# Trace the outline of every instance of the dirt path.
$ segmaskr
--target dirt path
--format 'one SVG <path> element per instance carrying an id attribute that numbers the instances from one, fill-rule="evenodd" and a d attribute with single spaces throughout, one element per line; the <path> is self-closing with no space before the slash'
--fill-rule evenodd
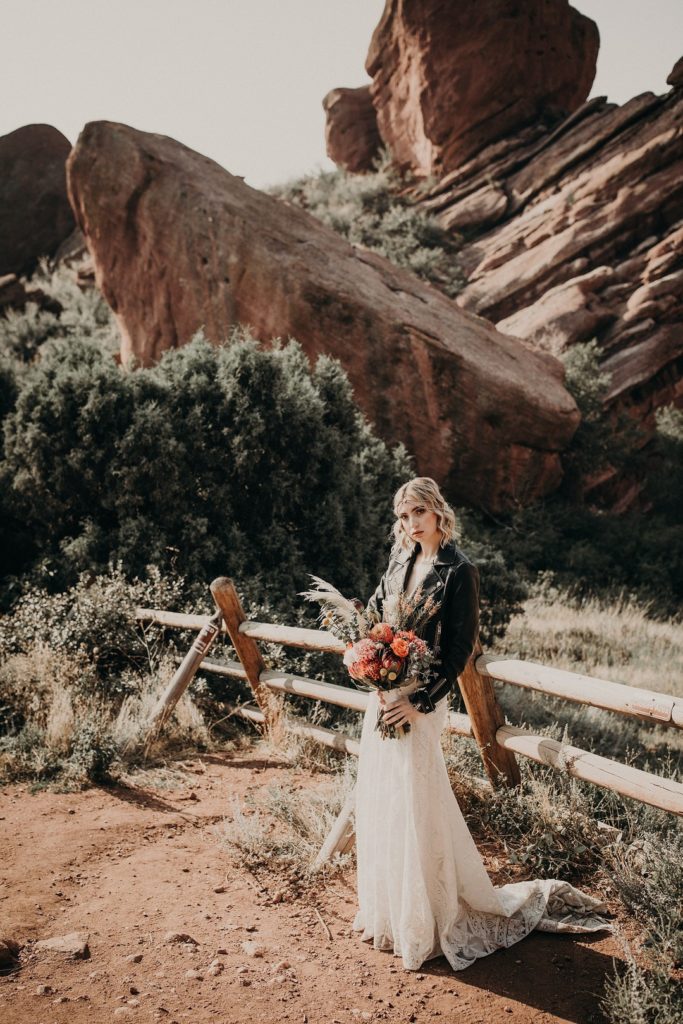
<path id="1" fill-rule="evenodd" d="M 621 944 L 613 937 L 576 938 L 535 933 L 516 946 L 483 959 L 464 972 L 454 973 L 443 958 L 429 962 L 421 973 L 403 971 L 400 959 L 368 947 L 350 930 L 355 910 L 354 874 L 350 870 L 316 893 L 305 893 L 293 902 L 273 903 L 273 893 L 260 888 L 249 871 L 233 869 L 214 828 L 230 812 L 232 799 L 267 783 L 321 785 L 321 777 L 273 760 L 259 761 L 254 752 L 205 756 L 183 764 L 182 785 L 172 789 L 118 787 L 63 794 L 14 786 L 1 791 L 0 932 L 24 944 L 21 969 L 0 979 L 0 1019 L 10 1024 L 89 1024 L 120 1020 L 209 1024 L 294 1021 L 305 1024 L 383 1020 L 401 1022 L 456 1019 L 464 1024 L 495 1021 L 591 1024 L 602 1020 L 596 1003 L 613 956 L 621 957 Z M 33 941 L 76 931 L 88 933 L 90 958 L 78 961 L 34 952 Z M 248 956 L 241 943 L 251 940 L 264 948 L 263 957 Z M 166 941 L 168 932 L 187 933 L 197 944 Z M 329 940 L 315 908 L 332 933 Z"/>

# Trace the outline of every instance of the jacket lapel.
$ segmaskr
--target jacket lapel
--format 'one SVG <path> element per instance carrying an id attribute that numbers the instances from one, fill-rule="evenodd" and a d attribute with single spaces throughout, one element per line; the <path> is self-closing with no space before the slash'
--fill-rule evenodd
<path id="1" fill-rule="evenodd" d="M 422 582 L 422 602 L 432 595 L 438 595 L 445 583 L 448 572 L 448 568 L 456 559 L 456 546 L 452 541 L 440 549 L 434 564 L 430 569 Z M 390 589 L 392 593 L 405 593 L 406 586 L 419 549 L 419 545 L 414 545 L 412 551 L 402 551 L 395 557 L 395 564 L 390 574 Z"/>

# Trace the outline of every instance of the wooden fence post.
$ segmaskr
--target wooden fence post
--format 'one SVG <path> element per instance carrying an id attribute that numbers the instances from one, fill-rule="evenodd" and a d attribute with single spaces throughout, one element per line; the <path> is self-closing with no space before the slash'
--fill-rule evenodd
<path id="1" fill-rule="evenodd" d="M 326 838 L 313 864 L 316 869 L 331 860 L 336 853 L 342 854 L 348 852 L 353 846 L 355 839 L 355 829 L 351 819 L 355 811 L 356 789 L 355 785 L 348 795 L 336 820 Z"/>
<path id="2" fill-rule="evenodd" d="M 231 580 L 226 577 L 219 577 L 210 584 L 211 593 L 224 621 L 232 643 L 245 672 L 259 707 L 263 713 L 266 730 L 271 732 L 276 724 L 280 722 L 284 703 L 283 698 L 273 693 L 260 679 L 261 673 L 267 671 L 267 667 L 263 659 L 256 641 L 240 631 L 240 625 L 247 620 L 236 590 Z"/>
<path id="3" fill-rule="evenodd" d="M 481 675 L 476 668 L 476 660 L 482 653 L 481 643 L 477 641 L 472 656 L 459 678 L 459 683 L 471 724 L 473 733 L 479 747 L 486 773 L 493 786 L 498 786 L 502 783 L 514 786 L 521 782 L 520 771 L 513 753 L 499 745 L 496 739 L 496 734 L 499 727 L 505 724 L 504 714 L 497 700 L 491 677 Z"/>
<path id="4" fill-rule="evenodd" d="M 170 716 L 176 704 L 191 681 L 214 640 L 221 630 L 222 616 L 218 610 L 201 630 L 195 639 L 191 647 L 156 706 L 150 718 L 145 746 L 145 751 L 149 750 L 150 745 Z"/>

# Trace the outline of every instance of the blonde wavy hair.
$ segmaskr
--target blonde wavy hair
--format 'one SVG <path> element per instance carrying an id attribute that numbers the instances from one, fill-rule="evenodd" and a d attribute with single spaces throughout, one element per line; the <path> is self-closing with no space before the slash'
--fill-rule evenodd
<path id="1" fill-rule="evenodd" d="M 391 529 L 391 534 L 394 539 L 394 550 L 412 550 L 415 544 L 405 530 L 399 518 L 399 508 L 404 500 L 411 499 L 437 515 L 437 529 L 441 532 L 440 547 L 444 546 L 450 541 L 456 538 L 456 523 L 454 511 L 444 498 L 437 483 L 431 477 L 415 477 L 399 487 L 394 496 L 393 507 L 396 520 Z"/>

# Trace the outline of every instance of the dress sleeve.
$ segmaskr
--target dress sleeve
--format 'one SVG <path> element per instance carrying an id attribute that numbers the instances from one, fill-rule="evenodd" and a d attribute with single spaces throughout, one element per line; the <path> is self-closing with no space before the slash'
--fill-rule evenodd
<path id="1" fill-rule="evenodd" d="M 452 589 L 443 608 L 441 637 L 440 660 L 433 666 L 430 682 L 411 695 L 411 702 L 424 712 L 432 711 L 437 701 L 450 692 L 467 663 L 474 649 L 477 640 L 479 627 L 479 570 L 470 563 L 463 563 L 456 571 Z"/>

